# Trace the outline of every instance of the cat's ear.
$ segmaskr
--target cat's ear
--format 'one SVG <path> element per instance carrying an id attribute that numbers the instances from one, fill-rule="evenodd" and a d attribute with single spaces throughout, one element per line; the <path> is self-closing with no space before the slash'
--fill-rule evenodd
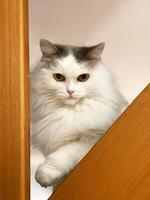
<path id="1" fill-rule="evenodd" d="M 56 48 L 55 44 L 52 43 L 45 39 L 40 39 L 40 46 L 43 56 L 50 56 L 56 54 L 58 51 L 57 46 Z"/>
<path id="2" fill-rule="evenodd" d="M 102 53 L 105 46 L 105 43 L 103 42 L 101 43 L 100 43 L 94 46 L 90 47 L 89 46 L 88 57 L 89 57 L 93 59 L 97 59 L 100 58 Z"/>

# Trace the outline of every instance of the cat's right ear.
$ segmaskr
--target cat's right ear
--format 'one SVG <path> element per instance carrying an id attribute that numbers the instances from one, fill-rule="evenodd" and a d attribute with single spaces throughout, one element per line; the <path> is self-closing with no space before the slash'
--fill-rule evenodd
<path id="1" fill-rule="evenodd" d="M 47 56 L 46 57 L 56 54 L 58 51 L 57 47 L 52 43 L 45 39 L 40 39 L 40 46 L 43 56 Z"/>

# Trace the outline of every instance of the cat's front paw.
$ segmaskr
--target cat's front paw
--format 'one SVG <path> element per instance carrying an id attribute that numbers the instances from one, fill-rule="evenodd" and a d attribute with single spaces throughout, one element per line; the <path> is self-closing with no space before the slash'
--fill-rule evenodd
<path id="1" fill-rule="evenodd" d="M 61 172 L 52 166 L 51 166 L 48 164 L 44 162 L 45 163 L 40 164 L 38 168 L 37 169 L 35 176 L 36 181 L 43 187 L 46 187 L 51 186 L 57 182 L 59 180 L 60 180 L 63 175 L 62 172 Z"/>

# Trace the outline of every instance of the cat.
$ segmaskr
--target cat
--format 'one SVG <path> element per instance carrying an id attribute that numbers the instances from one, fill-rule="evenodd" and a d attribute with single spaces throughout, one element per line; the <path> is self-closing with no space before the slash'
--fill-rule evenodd
<path id="1" fill-rule="evenodd" d="M 32 144 L 40 150 L 45 157 L 45 161 L 38 166 L 35 177 L 37 182 L 44 187 L 57 185 L 79 162 L 87 153 L 125 109 L 127 105 L 127 101 L 118 88 L 116 81 L 112 73 L 102 64 L 101 57 L 105 44 L 104 43 L 100 43 L 94 46 L 81 46 L 61 45 L 52 43 L 44 39 L 40 39 L 40 46 L 42 54 L 42 58 L 36 68 L 31 73 L 31 138 Z"/>

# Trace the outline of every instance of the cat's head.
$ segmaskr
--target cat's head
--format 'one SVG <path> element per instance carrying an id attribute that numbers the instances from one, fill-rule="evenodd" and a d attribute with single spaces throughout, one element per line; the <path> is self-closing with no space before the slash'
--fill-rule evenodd
<path id="1" fill-rule="evenodd" d="M 40 39 L 40 44 L 41 50 L 43 55 L 38 70 L 34 70 L 38 73 L 35 74 L 40 78 L 37 79 L 39 88 L 38 88 L 42 95 L 44 94 L 46 99 L 50 98 L 50 101 L 57 101 L 61 103 L 69 105 L 73 105 L 80 101 L 81 101 L 85 98 L 90 98 L 99 93 L 98 88 L 99 83 L 100 85 L 100 76 L 103 76 L 102 74 L 100 75 L 100 68 L 101 54 L 104 48 L 104 42 L 97 45 L 88 47 L 79 47 L 75 46 L 63 45 L 54 44 L 44 39 Z"/>

